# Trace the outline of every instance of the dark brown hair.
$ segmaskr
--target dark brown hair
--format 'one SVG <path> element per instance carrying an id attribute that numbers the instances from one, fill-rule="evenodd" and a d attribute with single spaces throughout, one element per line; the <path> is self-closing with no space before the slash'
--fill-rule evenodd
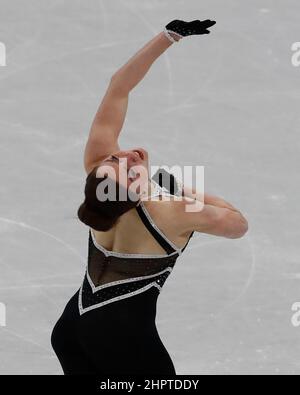
<path id="1" fill-rule="evenodd" d="M 119 192 L 121 188 L 119 183 L 112 180 L 116 189 L 116 199 L 101 201 L 97 198 L 97 189 L 100 183 L 107 179 L 107 177 L 97 177 L 97 171 L 98 167 L 95 167 L 89 174 L 86 179 L 85 192 L 85 199 L 78 209 L 78 217 L 80 221 L 92 228 L 99 231 L 108 231 L 116 224 L 120 216 L 138 205 L 139 201 L 138 199 L 132 200 L 127 189 L 125 199 L 121 200 Z"/>

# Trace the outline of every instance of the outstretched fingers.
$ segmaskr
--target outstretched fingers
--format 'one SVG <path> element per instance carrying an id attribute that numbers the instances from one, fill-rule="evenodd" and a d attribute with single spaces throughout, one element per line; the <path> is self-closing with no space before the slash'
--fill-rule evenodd
<path id="1" fill-rule="evenodd" d="M 202 25 L 207 28 L 209 28 L 215 25 L 216 23 L 216 21 L 208 20 L 206 20 L 202 22 Z"/>

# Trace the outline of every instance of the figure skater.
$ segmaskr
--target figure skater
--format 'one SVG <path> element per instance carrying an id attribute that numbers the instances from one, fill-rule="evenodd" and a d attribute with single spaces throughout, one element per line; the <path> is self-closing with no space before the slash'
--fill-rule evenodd
<path id="1" fill-rule="evenodd" d="M 146 175 L 146 182 L 133 193 L 130 188 L 142 174 L 135 171 L 137 167 L 144 169 L 146 174 L 149 170 L 149 159 L 147 151 L 142 148 L 122 151 L 117 142 L 126 116 L 129 94 L 143 78 L 155 60 L 171 46 L 187 36 L 210 34 L 209 28 L 216 23 L 210 20 L 186 22 L 181 20 L 174 20 L 140 50 L 122 67 L 112 77 L 104 97 L 92 123 L 90 134 L 85 151 L 84 162 L 87 175 L 85 187 L 85 199 L 78 211 L 79 219 L 89 227 L 88 259 L 87 268 L 81 287 L 67 304 L 52 333 L 51 339 L 53 347 L 65 374 L 94 374 L 98 375 L 113 374 L 143 374 L 175 375 L 176 371 L 170 356 L 160 338 L 155 324 L 157 298 L 178 257 L 182 254 L 194 232 L 200 232 L 228 238 L 240 238 L 247 232 L 247 222 L 241 212 L 222 199 L 204 193 L 202 211 L 188 212 L 185 207 L 197 198 L 197 191 L 191 190 L 170 174 L 168 187 L 164 186 L 165 172 L 156 173 L 156 179 Z M 99 200 L 99 192 L 107 191 L 111 184 L 118 186 L 115 199 Z M 121 191 L 125 191 L 126 199 L 120 199 Z M 126 184 L 120 174 L 125 174 Z M 114 170 L 110 176 L 108 168 Z"/>

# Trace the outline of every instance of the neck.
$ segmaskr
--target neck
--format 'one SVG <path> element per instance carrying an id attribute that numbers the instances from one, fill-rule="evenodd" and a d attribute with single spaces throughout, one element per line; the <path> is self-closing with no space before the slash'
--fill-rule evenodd
<path id="1" fill-rule="evenodd" d="M 148 179 L 147 183 L 145 183 L 145 187 L 144 185 L 143 190 L 141 196 L 141 200 L 146 200 L 151 196 L 155 189 L 154 185 L 151 179 Z"/>

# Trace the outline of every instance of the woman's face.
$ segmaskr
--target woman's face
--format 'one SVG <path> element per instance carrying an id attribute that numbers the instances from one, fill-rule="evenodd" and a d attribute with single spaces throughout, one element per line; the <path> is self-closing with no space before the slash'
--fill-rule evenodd
<path id="1" fill-rule="evenodd" d="M 149 168 L 148 155 L 147 151 L 141 148 L 138 148 L 127 151 L 120 151 L 113 153 L 103 160 L 99 166 L 97 172 L 97 176 L 101 177 L 107 174 L 111 178 L 126 188 L 132 188 L 139 194 L 143 191 L 140 186 L 148 184 L 149 174 Z"/>

